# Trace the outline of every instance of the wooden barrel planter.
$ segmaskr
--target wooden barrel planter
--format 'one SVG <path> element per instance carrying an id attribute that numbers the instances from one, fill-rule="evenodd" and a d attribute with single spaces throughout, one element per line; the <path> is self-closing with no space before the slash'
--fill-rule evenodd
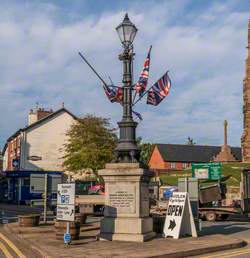
<path id="1" fill-rule="evenodd" d="M 19 215 L 18 218 L 18 223 L 20 227 L 34 227 L 39 226 L 40 216 L 40 214 L 31 214 L 29 215 Z"/>
<path id="2" fill-rule="evenodd" d="M 67 222 L 65 221 L 58 221 L 56 220 L 54 225 L 55 229 L 56 237 L 57 240 L 62 240 L 64 239 L 64 235 L 66 232 L 66 226 Z M 73 221 L 75 222 L 70 222 L 70 229 L 71 239 L 73 240 L 77 240 L 79 239 L 80 231 L 80 222 L 78 221 Z"/>

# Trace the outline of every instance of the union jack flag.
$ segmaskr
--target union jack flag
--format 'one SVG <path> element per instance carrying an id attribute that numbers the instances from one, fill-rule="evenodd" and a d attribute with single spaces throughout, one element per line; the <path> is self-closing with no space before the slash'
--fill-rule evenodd
<path id="1" fill-rule="evenodd" d="M 168 75 L 168 70 L 151 88 L 148 93 L 147 100 L 147 104 L 157 106 L 168 94 L 171 87 L 171 81 Z"/>
<path id="2" fill-rule="evenodd" d="M 145 90 L 146 89 L 149 75 L 150 58 L 150 54 L 152 46 L 151 46 L 149 50 L 148 54 L 144 63 L 143 69 L 141 73 L 138 81 L 135 85 L 134 87 L 136 92 L 140 94 L 138 95 L 141 96 Z"/>
<path id="3" fill-rule="evenodd" d="M 121 87 L 112 86 L 104 85 L 103 86 L 104 90 L 106 95 L 110 101 L 112 103 L 116 102 L 121 103 L 123 98 L 123 92 Z"/>

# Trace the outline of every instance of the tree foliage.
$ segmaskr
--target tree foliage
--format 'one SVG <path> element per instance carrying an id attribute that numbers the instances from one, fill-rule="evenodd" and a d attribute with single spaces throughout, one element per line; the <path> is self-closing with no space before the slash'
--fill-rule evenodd
<path id="1" fill-rule="evenodd" d="M 66 170 L 71 171 L 78 171 L 83 169 L 90 168 L 95 172 L 99 169 L 103 168 L 106 163 L 111 161 L 114 157 L 113 155 L 114 149 L 117 143 L 117 137 L 115 133 L 115 128 L 111 128 L 110 124 L 109 119 L 104 118 L 100 117 L 96 117 L 92 115 L 87 115 L 82 118 L 77 120 L 77 122 L 73 124 L 67 134 L 69 138 L 67 143 L 65 145 L 65 151 L 64 162 L 63 164 Z"/>
<path id="2" fill-rule="evenodd" d="M 140 137 L 137 138 L 137 143 L 141 150 L 140 155 L 140 161 L 143 165 L 147 167 L 148 165 L 149 160 L 150 156 L 151 153 L 154 147 L 154 144 L 149 143 L 145 142 L 142 142 L 142 138 Z"/>

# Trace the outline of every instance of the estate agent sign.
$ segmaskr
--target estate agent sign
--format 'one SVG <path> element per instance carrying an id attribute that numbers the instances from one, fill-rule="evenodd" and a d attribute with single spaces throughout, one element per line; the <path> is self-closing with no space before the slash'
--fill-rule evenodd
<path id="1" fill-rule="evenodd" d="M 189 198 L 187 193 L 185 192 L 173 192 L 173 196 L 169 199 L 168 209 L 167 210 L 163 233 L 165 238 L 166 237 L 170 236 L 172 237 L 176 239 L 177 239 L 181 236 L 188 235 L 190 235 L 197 238 L 197 234 L 195 226 Z"/>
<path id="2" fill-rule="evenodd" d="M 206 179 L 217 180 L 221 179 L 221 163 L 217 163 L 193 163 L 192 166 L 192 176 L 198 179 Z"/>
<path id="3" fill-rule="evenodd" d="M 66 184 L 58 184 L 57 201 L 57 220 L 72 221 L 74 221 L 75 215 L 75 184 L 73 183 L 68 183 Z"/>

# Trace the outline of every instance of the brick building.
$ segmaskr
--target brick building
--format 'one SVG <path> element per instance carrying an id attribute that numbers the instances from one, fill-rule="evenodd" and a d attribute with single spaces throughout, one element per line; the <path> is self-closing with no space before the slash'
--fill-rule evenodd
<path id="1" fill-rule="evenodd" d="M 35 171 L 39 170 L 52 171 L 63 171 L 62 165 L 64 153 L 63 148 L 64 144 L 66 143 L 67 137 L 66 133 L 70 128 L 76 117 L 66 109 L 64 107 L 54 112 L 51 110 L 45 110 L 40 108 L 34 111 L 30 110 L 28 118 L 28 126 L 18 130 L 8 138 L 3 150 L 3 170 L 9 171 L 18 170 Z"/>
<path id="2" fill-rule="evenodd" d="M 218 155 L 221 151 L 221 147 L 219 146 L 192 145 L 168 144 L 156 144 L 151 154 L 148 165 L 151 169 L 156 170 L 160 170 L 164 171 L 171 170 L 180 170 L 185 169 L 190 167 L 192 163 L 196 163 L 209 162 L 213 161 Z M 231 147 L 231 152 L 235 159 L 235 161 L 241 161 L 241 147 Z"/>

